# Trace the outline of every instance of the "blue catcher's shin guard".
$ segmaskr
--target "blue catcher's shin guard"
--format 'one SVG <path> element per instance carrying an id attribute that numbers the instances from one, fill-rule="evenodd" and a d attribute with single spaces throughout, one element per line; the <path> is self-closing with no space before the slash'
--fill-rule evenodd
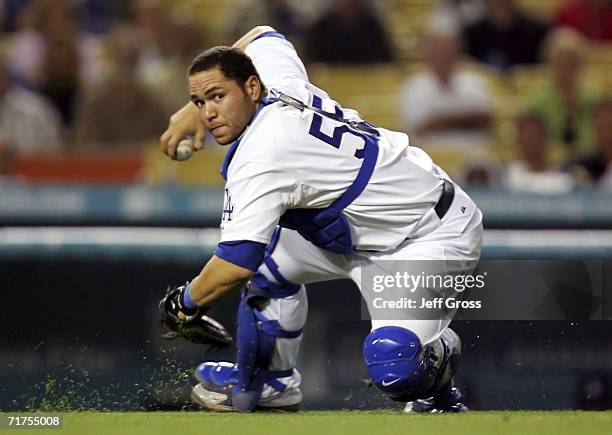
<path id="1" fill-rule="evenodd" d="M 365 339 L 363 351 L 369 375 L 372 382 L 390 398 L 397 401 L 406 402 L 435 395 L 441 389 L 447 385 L 456 369 L 460 353 L 460 348 L 451 348 L 443 338 L 423 346 L 416 334 L 407 329 L 394 326 L 385 326 L 372 331 Z M 449 330 L 452 334 L 456 335 L 453 331 Z"/>
<path id="2" fill-rule="evenodd" d="M 239 411 L 252 411 L 256 407 L 261 395 L 264 384 L 266 383 L 278 391 L 284 391 L 285 385 L 276 379 L 293 375 L 293 369 L 285 370 L 269 370 L 277 338 L 298 338 L 303 330 L 291 331 L 286 331 L 281 328 L 277 320 L 270 320 L 264 317 L 257 305 L 259 302 L 267 300 L 265 289 L 257 288 L 251 284 L 243 291 L 238 313 L 237 352 L 238 382 L 232 391 L 232 406 Z M 264 283 L 261 274 L 257 274 L 253 282 Z M 299 291 L 300 287 L 289 289 L 286 293 Z M 279 286 L 275 285 L 277 291 Z"/>

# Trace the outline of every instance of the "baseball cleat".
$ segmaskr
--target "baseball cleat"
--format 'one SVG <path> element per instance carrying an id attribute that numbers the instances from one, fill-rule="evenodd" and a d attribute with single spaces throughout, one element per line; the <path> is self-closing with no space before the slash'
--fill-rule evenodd
<path id="1" fill-rule="evenodd" d="M 191 400 L 200 406 L 207 409 L 218 412 L 237 412 L 233 407 L 231 403 L 231 397 L 227 394 L 217 392 L 208 390 L 200 383 L 193 387 L 191 395 Z M 285 412 L 298 412 L 301 404 L 297 403 L 292 405 L 278 406 L 268 406 L 258 405 L 255 409 L 255 411 L 284 413 Z"/>
<path id="2" fill-rule="evenodd" d="M 205 389 L 201 383 L 193 387 L 191 394 L 191 400 L 196 404 L 207 409 L 219 412 L 231 412 L 235 411 L 231 404 L 231 400 L 227 394 L 212 391 Z"/>
<path id="3" fill-rule="evenodd" d="M 193 387 L 190 400 L 204 408 L 219 412 L 238 412 L 232 405 L 231 395 L 234 387 L 238 381 L 237 377 L 238 371 L 235 364 L 231 362 L 206 362 L 199 365 L 194 373 L 199 383 Z M 288 387 L 283 391 L 278 391 L 265 384 L 259 403 L 254 411 L 277 412 L 295 412 L 299 411 L 302 395 L 298 387 Z M 299 374 L 296 370 L 295 376 L 299 384 Z"/>
<path id="4" fill-rule="evenodd" d="M 461 396 L 460 390 L 456 387 L 454 387 L 449 384 L 441 390 L 441 391 L 437 396 L 424 399 L 419 399 L 409 402 L 407 402 L 403 412 L 408 414 L 425 413 L 456 413 L 469 411 L 468 410 L 467 406 L 460 402 Z"/>

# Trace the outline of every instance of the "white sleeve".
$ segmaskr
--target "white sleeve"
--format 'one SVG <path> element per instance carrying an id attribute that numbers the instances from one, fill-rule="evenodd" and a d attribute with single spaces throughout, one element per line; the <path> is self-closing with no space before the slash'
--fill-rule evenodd
<path id="1" fill-rule="evenodd" d="M 251 58 L 264 84 L 268 89 L 273 88 L 281 88 L 289 82 L 293 80 L 308 81 L 307 73 L 304 65 L 298 56 L 292 44 L 284 38 L 281 34 L 274 32 L 270 32 L 262 35 L 249 44 L 245 50 L 246 54 Z"/>
<path id="2" fill-rule="evenodd" d="M 247 240 L 267 244 L 280 217 L 292 203 L 292 196 L 297 186 L 297 182 L 280 168 L 269 163 L 249 162 L 236 170 L 228 180 L 226 186 L 221 227 L 221 242 Z"/>

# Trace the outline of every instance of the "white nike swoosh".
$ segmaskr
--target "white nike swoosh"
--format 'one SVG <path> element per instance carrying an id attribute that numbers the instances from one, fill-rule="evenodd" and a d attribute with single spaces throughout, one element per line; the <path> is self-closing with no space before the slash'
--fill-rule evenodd
<path id="1" fill-rule="evenodd" d="M 399 381 L 400 379 L 401 378 L 397 378 L 392 381 L 388 382 L 387 382 L 383 380 L 382 382 L 382 386 L 385 387 L 393 384 Z"/>

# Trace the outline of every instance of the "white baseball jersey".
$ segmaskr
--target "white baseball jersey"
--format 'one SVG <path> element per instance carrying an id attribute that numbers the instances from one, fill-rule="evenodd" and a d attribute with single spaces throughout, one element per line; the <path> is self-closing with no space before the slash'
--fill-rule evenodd
<path id="1" fill-rule="evenodd" d="M 261 108 L 243 134 L 227 169 L 226 193 L 222 224 L 221 242 L 252 241 L 267 244 L 280 217 L 289 208 L 326 208 L 353 183 L 364 160 L 355 156 L 356 152 L 364 147 L 364 139 L 349 132 L 334 138 L 334 129 L 342 124 L 335 120 L 324 117 L 319 128 L 313 127 L 314 112 L 308 109 L 303 111 L 277 102 Z M 357 249 L 383 251 L 396 247 L 424 224 L 422 217 L 438 202 L 442 189 L 442 178 L 449 178 L 422 149 L 410 146 L 407 134 L 379 128 L 380 136 L 376 166 L 366 189 L 343 211 L 350 224 L 353 244 Z M 256 39 L 246 49 L 267 88 L 279 90 L 309 105 L 318 98 L 324 110 L 330 112 L 341 110 L 344 118 L 357 119 L 359 115 L 353 110 L 342 108 L 323 91 L 310 83 L 304 66 L 290 42 L 280 37 L 270 36 Z M 464 211 L 467 215 L 479 213 L 471 202 L 471 210 Z M 313 128 L 323 135 L 313 136 Z"/>

